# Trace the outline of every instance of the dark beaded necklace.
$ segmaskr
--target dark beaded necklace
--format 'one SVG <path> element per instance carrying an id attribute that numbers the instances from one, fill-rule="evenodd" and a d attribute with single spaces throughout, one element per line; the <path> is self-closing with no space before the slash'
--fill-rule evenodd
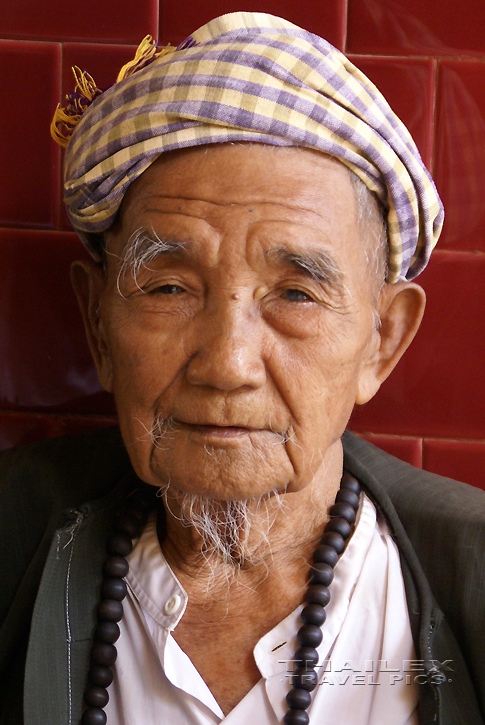
<path id="1" fill-rule="evenodd" d="M 101 588 L 101 599 L 97 611 L 98 624 L 95 629 L 93 644 L 91 651 L 91 664 L 88 675 L 88 684 L 84 694 L 85 709 L 82 716 L 82 725 L 106 725 L 107 719 L 104 709 L 110 699 L 107 689 L 113 681 L 112 667 L 116 661 L 117 655 L 115 644 L 120 635 L 119 623 L 124 615 L 122 601 L 128 592 L 124 577 L 128 574 L 129 565 L 126 559 L 133 549 L 133 539 L 139 538 L 147 522 L 149 512 L 161 502 L 155 498 L 156 489 L 146 486 L 136 491 L 128 500 L 124 509 L 117 518 L 114 532 L 107 541 L 107 549 L 108 557 L 103 564 L 103 580 Z"/>
<path id="2" fill-rule="evenodd" d="M 330 519 L 325 528 L 323 536 L 313 555 L 313 563 L 309 573 L 309 584 L 301 616 L 302 624 L 297 634 L 298 647 L 294 659 L 296 668 L 292 676 L 292 688 L 285 699 L 289 708 L 284 718 L 284 725 L 308 725 L 309 717 L 306 711 L 311 703 L 311 693 L 319 683 L 315 668 L 319 662 L 317 649 L 323 638 L 321 628 L 326 618 L 325 608 L 330 600 L 329 588 L 334 576 L 334 569 L 352 533 L 359 504 L 361 488 L 359 482 L 352 476 L 344 472 L 335 503 L 330 510 Z M 124 579 L 130 570 L 126 558 L 133 549 L 133 540 L 139 538 L 147 522 L 149 513 L 155 506 L 161 507 L 160 499 L 155 498 L 155 489 L 147 486 L 136 491 L 128 500 L 126 506 L 117 519 L 114 533 L 109 538 L 107 544 L 108 557 L 104 563 L 100 602 L 97 611 L 98 622 L 94 633 L 87 687 L 84 694 L 85 709 L 82 716 L 82 725 L 106 725 L 107 717 L 104 710 L 109 700 L 108 688 L 114 679 L 112 669 L 117 657 L 115 643 L 120 635 L 119 623 L 124 615 L 122 601 L 128 592 Z"/>
<path id="3" fill-rule="evenodd" d="M 313 564 L 309 572 L 309 584 L 305 599 L 305 605 L 301 613 L 302 624 L 297 634 L 298 647 L 294 659 L 296 668 L 292 676 L 292 689 L 287 693 L 286 701 L 289 709 L 284 718 L 284 725 L 308 725 L 310 720 L 306 711 L 311 703 L 311 693 L 318 685 L 318 677 L 315 669 L 319 658 L 317 649 L 323 638 L 321 627 L 326 619 L 325 608 L 331 599 L 329 587 L 334 577 L 334 568 L 343 552 L 352 533 L 359 504 L 361 488 L 358 480 L 344 472 L 335 503 L 329 510 L 330 519 L 325 528 L 323 536 L 313 555 Z"/>

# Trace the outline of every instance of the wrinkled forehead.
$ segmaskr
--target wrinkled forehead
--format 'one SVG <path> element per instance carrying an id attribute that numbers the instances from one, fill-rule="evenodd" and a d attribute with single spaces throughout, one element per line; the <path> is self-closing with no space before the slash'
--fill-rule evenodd
<path id="1" fill-rule="evenodd" d="M 115 234 L 128 244 L 130 235 L 141 226 L 148 230 L 151 225 L 159 223 L 164 214 L 176 215 L 180 211 L 187 215 L 216 221 L 224 217 L 235 220 L 239 209 L 246 209 L 253 220 L 286 221 L 301 225 L 302 229 L 318 228 L 324 223 L 347 227 L 358 223 L 356 198 L 350 171 L 338 160 L 325 154 L 306 149 L 289 147 L 283 148 L 258 144 L 240 143 L 236 144 L 222 144 L 178 150 L 164 154 L 132 184 L 121 205 L 116 222 L 106 239 Z"/>
<path id="2" fill-rule="evenodd" d="M 316 151 L 297 147 L 278 147 L 262 144 L 238 143 L 213 145 L 177 150 L 163 154 L 131 185 L 121 205 L 118 217 L 123 218 L 141 213 L 143 209 L 149 207 L 152 199 L 163 198 L 175 199 L 182 198 L 225 206 L 235 206 L 246 203 L 286 206 L 314 213 L 322 212 L 325 205 L 324 198 L 337 182 L 342 196 L 338 199 L 328 200 L 327 204 L 346 204 L 351 214 L 355 206 L 355 196 L 350 170 L 336 158 Z M 287 195 L 291 187 L 295 199 L 291 202 Z"/>

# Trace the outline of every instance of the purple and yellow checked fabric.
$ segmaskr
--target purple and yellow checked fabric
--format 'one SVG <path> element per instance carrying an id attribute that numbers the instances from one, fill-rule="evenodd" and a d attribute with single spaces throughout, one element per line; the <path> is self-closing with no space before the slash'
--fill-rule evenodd
<path id="1" fill-rule="evenodd" d="M 241 141 L 312 148 L 339 158 L 374 192 L 387 209 L 390 252 L 388 282 L 413 278 L 423 269 L 438 238 L 443 223 L 443 209 L 433 183 L 409 133 L 373 84 L 328 42 L 280 18 L 265 14 L 241 12 L 220 16 L 195 32 L 185 44 L 111 87 L 95 99 L 76 127 L 66 150 L 64 196 L 71 221 L 85 243 L 110 227 L 129 185 L 163 152 L 206 144 Z"/>

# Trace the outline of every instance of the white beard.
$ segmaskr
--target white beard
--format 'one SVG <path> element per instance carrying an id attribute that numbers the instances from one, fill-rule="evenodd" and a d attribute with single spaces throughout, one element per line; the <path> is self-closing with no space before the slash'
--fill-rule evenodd
<path id="1" fill-rule="evenodd" d="M 212 499 L 195 494 L 177 494 L 176 499 L 181 510 L 177 517 L 185 527 L 193 527 L 202 540 L 201 553 L 214 574 L 214 569 L 232 569 L 235 574 L 243 568 L 254 565 L 271 556 L 269 533 L 278 514 L 285 506 L 283 497 L 275 490 L 256 499 L 222 501 Z M 171 486 L 167 486 L 163 492 L 165 504 L 170 513 L 174 515 L 170 505 Z"/>

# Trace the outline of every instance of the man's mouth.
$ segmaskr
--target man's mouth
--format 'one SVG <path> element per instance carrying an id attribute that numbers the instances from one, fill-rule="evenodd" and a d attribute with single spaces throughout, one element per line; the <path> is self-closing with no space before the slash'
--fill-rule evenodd
<path id="1" fill-rule="evenodd" d="M 196 425 L 190 425 L 190 427 L 194 433 L 206 436 L 213 436 L 223 438 L 237 437 L 239 436 L 246 435 L 252 432 L 260 432 L 259 429 L 250 428 L 241 426 L 225 426 L 205 424 L 198 424 Z"/>
<path id="2" fill-rule="evenodd" d="M 243 436 L 252 433 L 262 432 L 265 430 L 253 427 L 238 425 L 216 424 L 212 422 L 203 423 L 199 422 L 189 422 L 182 420 L 174 419 L 173 422 L 176 427 L 188 429 L 193 434 L 210 437 L 221 438 L 230 438 Z"/>
<path id="3" fill-rule="evenodd" d="M 274 430 L 268 425 L 249 424 L 242 425 L 237 421 L 228 423 L 224 422 L 216 422 L 208 416 L 205 420 L 201 417 L 189 419 L 171 416 L 164 421 L 160 421 L 159 430 L 161 435 L 167 434 L 169 436 L 178 432 L 184 432 L 194 438 L 209 444 L 209 439 L 213 442 L 219 441 L 220 442 L 241 439 L 252 435 L 257 436 L 261 435 L 274 437 L 282 441 L 286 441 L 286 433 L 280 433 Z"/>
<path id="4" fill-rule="evenodd" d="M 185 431 L 192 436 L 220 441 L 241 438 L 246 436 L 262 434 L 273 436 L 284 439 L 285 433 L 281 434 L 273 430 L 268 426 L 264 424 L 260 426 L 256 424 L 242 425 L 238 422 L 232 423 L 219 422 L 215 423 L 214 420 L 190 420 L 171 417 L 169 426 L 167 424 L 167 433 L 179 431 Z"/>

